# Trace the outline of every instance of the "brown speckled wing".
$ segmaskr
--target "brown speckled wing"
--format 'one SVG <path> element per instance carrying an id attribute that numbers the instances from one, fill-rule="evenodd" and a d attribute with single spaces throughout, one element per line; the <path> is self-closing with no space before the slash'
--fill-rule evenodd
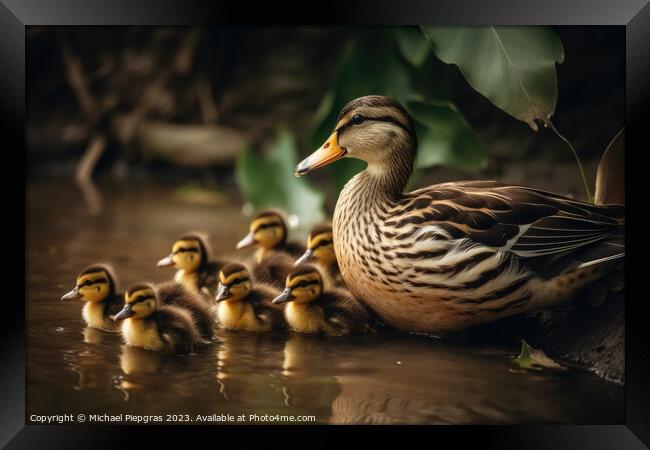
<path id="1" fill-rule="evenodd" d="M 619 205 L 596 206 L 535 189 L 486 181 L 445 183 L 414 191 L 391 210 L 386 225 L 395 229 L 394 237 L 399 238 L 414 237 L 419 240 L 447 238 L 452 239 L 468 238 L 473 241 L 526 258 L 569 252 L 584 246 L 601 241 L 622 228 L 624 207 Z"/>

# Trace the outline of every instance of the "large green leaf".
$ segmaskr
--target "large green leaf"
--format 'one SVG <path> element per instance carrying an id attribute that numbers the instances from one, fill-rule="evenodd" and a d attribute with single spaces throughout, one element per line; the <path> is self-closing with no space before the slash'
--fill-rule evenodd
<path id="1" fill-rule="evenodd" d="M 296 178 L 293 173 L 298 159 L 294 138 L 286 129 L 280 129 L 277 140 L 270 150 L 264 155 L 248 147 L 241 152 L 236 168 L 236 177 L 241 190 L 248 201 L 252 203 L 256 210 L 269 207 L 282 209 L 289 214 L 294 214 L 299 217 L 301 226 L 307 226 L 324 219 L 323 202 L 323 195 L 308 184 L 305 178 Z"/>
<path id="2" fill-rule="evenodd" d="M 463 170 L 475 170 L 485 167 L 487 160 L 485 150 L 472 129 L 463 116 L 451 102 L 430 102 L 412 101 L 408 103 L 408 107 L 415 122 L 419 143 L 418 155 L 416 163 L 416 168 L 421 169 L 437 165 L 445 165 Z"/>
<path id="3" fill-rule="evenodd" d="M 419 67 L 423 64 L 427 56 L 430 52 L 430 46 L 427 40 L 422 33 L 417 27 L 399 27 L 395 29 L 395 35 L 399 50 L 405 59 L 414 66 Z"/>
<path id="4" fill-rule="evenodd" d="M 422 31 L 430 39 L 436 56 L 445 63 L 457 65 L 471 86 L 497 106 L 516 118 L 529 124 L 534 130 L 538 129 L 536 120 L 546 121 L 554 113 L 557 99 L 556 63 L 561 63 L 564 58 L 564 50 L 561 42 L 553 30 L 547 27 L 528 26 L 524 27 L 489 27 L 422 27 Z"/>

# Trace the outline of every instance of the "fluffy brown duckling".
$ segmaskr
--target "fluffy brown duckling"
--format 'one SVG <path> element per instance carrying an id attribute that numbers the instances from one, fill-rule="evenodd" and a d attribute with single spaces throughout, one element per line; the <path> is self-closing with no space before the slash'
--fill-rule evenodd
<path id="1" fill-rule="evenodd" d="M 220 285 L 216 300 L 218 304 L 217 312 L 219 321 L 222 327 L 235 330 L 239 329 L 255 332 L 262 332 L 276 329 L 287 328 L 282 305 L 273 305 L 272 300 L 279 294 L 278 290 L 269 285 L 259 282 L 254 283 L 247 267 L 238 263 L 233 263 L 223 268 L 219 273 Z"/>
<path id="2" fill-rule="evenodd" d="M 295 266 L 313 261 L 319 265 L 326 273 L 332 282 L 337 286 L 344 287 L 345 285 L 340 273 L 333 243 L 333 233 L 331 223 L 324 223 L 313 226 L 309 234 L 307 240 L 307 249 L 303 255 L 295 262 Z"/>
<path id="3" fill-rule="evenodd" d="M 216 308 L 206 302 L 205 298 L 196 294 L 182 284 L 174 281 L 160 283 L 154 286 L 161 304 L 177 306 L 188 310 L 192 315 L 195 321 L 201 336 L 207 339 L 211 339 L 214 335 L 216 316 Z"/>
<path id="4" fill-rule="evenodd" d="M 123 302 L 123 294 L 117 292 L 117 280 L 114 269 L 109 264 L 97 263 L 84 268 L 77 277 L 75 287 L 69 292 L 61 297 L 61 300 L 81 300 L 85 302 L 82 312 L 82 317 L 89 327 L 116 332 L 119 328 L 110 317 L 121 309 Z"/>
<path id="5" fill-rule="evenodd" d="M 183 302 L 175 296 L 181 291 L 175 288 L 168 292 L 164 286 L 157 288 L 150 284 L 138 284 L 129 289 L 125 294 L 125 303 L 123 309 L 114 317 L 114 321 L 121 321 L 121 333 L 126 344 L 155 351 L 169 351 L 181 353 L 186 353 L 192 350 L 198 344 L 208 343 L 196 318 L 200 310 L 192 310 L 182 306 Z M 180 286 L 186 293 L 191 294 L 188 290 Z M 189 299 L 188 304 L 194 303 Z"/>
<path id="6" fill-rule="evenodd" d="M 340 335 L 370 331 L 370 317 L 366 309 L 353 297 L 346 290 L 334 288 L 326 289 L 323 284 L 323 278 L 320 272 L 315 266 L 308 264 L 301 264 L 291 271 L 286 280 L 286 287 L 282 293 L 272 301 L 275 305 L 289 302 L 285 309 L 285 317 L 290 329 L 301 333 L 312 334 L 324 333 L 330 335 Z"/>
<path id="7" fill-rule="evenodd" d="M 302 255 L 306 250 L 304 246 L 300 244 L 292 242 L 288 242 L 288 229 L 286 221 L 284 217 L 280 212 L 272 210 L 267 210 L 259 213 L 253 218 L 250 224 L 249 232 L 237 245 L 236 249 L 241 249 L 256 246 L 255 260 L 258 264 L 263 261 L 269 252 L 279 252 L 288 254 L 293 261 Z"/>
<path id="8" fill-rule="evenodd" d="M 267 210 L 259 213 L 251 220 L 249 233 L 237 245 L 237 250 L 252 247 L 257 247 L 254 257 L 254 262 L 252 266 L 252 271 L 256 280 L 271 284 L 277 283 L 282 286 L 283 281 L 294 266 L 295 259 L 304 253 L 306 249 L 301 244 L 287 242 L 288 234 L 288 228 L 285 218 L 279 211 Z"/>
<path id="9" fill-rule="evenodd" d="M 210 298 L 215 298 L 218 282 L 218 271 L 231 261 L 224 259 L 211 259 L 209 253 L 207 239 L 204 235 L 197 233 L 191 233 L 181 237 L 173 244 L 171 253 L 157 263 L 157 267 L 174 267 L 177 271 L 175 277 L 175 281 L 181 283 L 194 292 L 198 292 Z"/>

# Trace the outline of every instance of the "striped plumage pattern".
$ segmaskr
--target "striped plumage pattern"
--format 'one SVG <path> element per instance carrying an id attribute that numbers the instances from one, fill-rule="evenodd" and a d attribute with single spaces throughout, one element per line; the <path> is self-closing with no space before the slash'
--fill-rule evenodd
<path id="1" fill-rule="evenodd" d="M 334 245 L 342 276 L 352 292 L 385 321 L 399 329 L 437 334 L 460 329 L 540 307 L 549 306 L 571 298 L 580 287 L 605 275 L 614 263 L 621 264 L 624 255 L 623 236 L 624 207 L 618 205 L 596 206 L 535 189 L 486 181 L 468 181 L 437 184 L 408 193 L 401 193 L 412 170 L 415 153 L 412 137 L 394 127 L 395 145 L 376 160 L 367 143 L 359 157 L 369 162 L 368 168 L 349 181 L 339 196 L 334 215 Z M 372 122 L 372 99 L 361 102 L 360 110 L 348 106 L 348 112 L 340 117 L 337 129 L 359 110 Z M 353 145 L 362 140 L 352 129 L 337 137 L 350 156 L 355 156 Z M 402 123 L 401 129 L 409 129 L 403 109 L 393 110 L 395 120 Z M 377 96 L 383 118 L 391 101 Z M 383 122 L 365 134 L 371 139 L 387 126 Z"/>
<path id="2" fill-rule="evenodd" d="M 378 313 L 400 328 L 418 331 L 439 332 L 485 322 L 540 306 L 554 304 L 571 296 L 579 285 L 600 274 L 596 265 L 583 275 L 576 273 L 576 282 L 550 289 L 549 278 L 554 266 L 583 248 L 613 238 L 620 232 L 623 210 L 620 206 L 597 207 L 525 187 L 504 185 L 493 182 L 463 182 L 434 185 L 408 194 L 395 202 L 366 195 L 363 201 L 356 201 L 363 188 L 373 192 L 372 182 L 362 173 L 350 182 L 341 195 L 335 216 L 335 246 L 344 279 L 353 292 Z M 410 299 L 422 312 L 415 324 L 413 311 L 405 311 L 403 299 Z M 603 257 L 621 254 L 621 248 L 614 245 Z M 579 258 L 571 268 L 565 265 L 563 273 L 579 270 Z M 431 300 L 439 303 L 435 309 L 431 308 Z"/>

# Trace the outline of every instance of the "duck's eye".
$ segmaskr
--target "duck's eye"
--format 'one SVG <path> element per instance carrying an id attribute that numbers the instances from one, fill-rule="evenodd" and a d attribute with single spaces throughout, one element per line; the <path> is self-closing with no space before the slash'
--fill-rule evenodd
<path id="1" fill-rule="evenodd" d="M 307 286 L 308 284 L 305 280 L 301 281 L 297 284 L 297 288 L 298 287 L 302 288 Z"/>
<path id="2" fill-rule="evenodd" d="M 365 117 L 360 114 L 355 114 L 352 119 L 352 123 L 356 125 L 358 125 L 364 122 L 365 121 Z"/>
<path id="3" fill-rule="evenodd" d="M 82 285 L 83 286 L 89 286 L 93 284 L 94 283 L 90 280 L 86 280 Z"/>

